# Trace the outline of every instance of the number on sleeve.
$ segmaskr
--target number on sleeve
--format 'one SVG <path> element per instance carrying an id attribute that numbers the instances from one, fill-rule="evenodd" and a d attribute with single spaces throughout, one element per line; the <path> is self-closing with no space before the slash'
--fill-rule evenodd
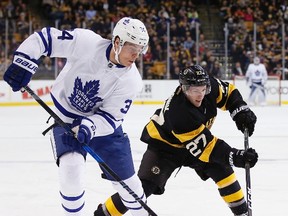
<path id="1" fill-rule="evenodd" d="M 125 101 L 125 105 L 126 104 L 124 108 L 120 108 L 122 109 L 120 111 L 125 114 L 127 113 L 132 103 L 132 100 L 129 100 L 129 99 Z"/>
<path id="2" fill-rule="evenodd" d="M 72 40 L 73 38 L 73 37 L 68 31 L 64 30 L 62 31 L 62 35 L 57 37 L 59 38 L 57 39 L 64 40 Z"/>

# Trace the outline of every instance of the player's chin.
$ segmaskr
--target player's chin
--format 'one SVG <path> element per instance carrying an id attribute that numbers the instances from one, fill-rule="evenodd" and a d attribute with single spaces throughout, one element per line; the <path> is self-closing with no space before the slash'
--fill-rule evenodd
<path id="1" fill-rule="evenodd" d="M 194 101 L 193 102 L 194 106 L 199 107 L 201 106 L 202 102 L 202 100 L 196 100 Z"/>
<path id="2" fill-rule="evenodd" d="M 135 61 L 127 61 L 127 66 L 131 66 Z"/>
<path id="3" fill-rule="evenodd" d="M 126 62 L 121 62 L 122 65 L 126 67 L 130 67 L 134 62 L 135 61 L 124 61 Z"/>

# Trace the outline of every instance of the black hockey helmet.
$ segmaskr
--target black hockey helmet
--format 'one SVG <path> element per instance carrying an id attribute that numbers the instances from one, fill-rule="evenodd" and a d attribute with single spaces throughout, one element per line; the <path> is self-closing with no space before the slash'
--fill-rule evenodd
<path id="1" fill-rule="evenodd" d="M 189 66 L 181 70 L 179 74 L 179 79 L 180 85 L 187 89 L 191 86 L 202 86 L 206 85 L 207 87 L 206 94 L 209 94 L 211 90 L 211 86 L 209 76 L 206 70 L 201 67 L 200 65 L 192 65 L 194 66 Z"/>

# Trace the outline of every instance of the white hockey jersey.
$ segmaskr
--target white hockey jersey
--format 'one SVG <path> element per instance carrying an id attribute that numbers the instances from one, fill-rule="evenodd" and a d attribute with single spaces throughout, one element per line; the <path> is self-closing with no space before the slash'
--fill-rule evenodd
<path id="1" fill-rule="evenodd" d="M 116 65 L 109 61 L 109 56 L 112 45 L 111 40 L 104 39 L 100 36 L 90 30 L 84 29 L 76 29 L 72 31 L 63 31 L 53 28 L 44 28 L 39 32 L 37 32 L 28 37 L 19 47 L 16 51 L 24 53 L 35 59 L 39 59 L 43 55 L 51 57 L 57 57 L 66 58 L 66 64 L 56 79 L 51 91 L 51 95 L 56 108 L 55 112 L 65 123 L 72 123 L 73 119 L 83 116 L 89 117 L 94 123 L 96 127 L 96 131 L 95 136 L 102 136 L 112 134 L 116 128 L 120 126 L 136 95 L 141 90 L 143 85 L 141 77 L 137 68 L 134 63 L 129 67 L 125 67 L 121 65 Z"/>
<path id="2" fill-rule="evenodd" d="M 266 82 L 268 78 L 267 71 L 264 64 L 260 63 L 261 64 L 256 64 L 252 63 L 250 64 L 249 65 L 246 74 L 246 79 L 249 85 L 253 84 L 254 83 L 264 85 Z"/>

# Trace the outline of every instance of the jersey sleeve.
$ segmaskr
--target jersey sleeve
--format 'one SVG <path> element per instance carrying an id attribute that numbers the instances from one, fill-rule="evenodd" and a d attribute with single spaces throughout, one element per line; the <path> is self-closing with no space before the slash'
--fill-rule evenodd
<path id="1" fill-rule="evenodd" d="M 222 80 L 214 78 L 211 78 L 211 83 L 213 90 L 212 90 L 214 94 L 217 94 L 216 99 L 217 107 L 224 111 L 228 109 L 230 113 L 238 107 L 245 105 L 247 105 L 238 89 L 232 83 L 226 82 Z"/>
<path id="2" fill-rule="evenodd" d="M 80 55 L 85 54 L 85 50 L 86 50 L 90 47 L 91 49 L 91 44 L 87 43 L 87 41 L 96 41 L 102 38 L 98 35 L 93 32 L 94 31 L 83 29 L 75 29 L 70 31 L 66 30 L 61 31 L 55 28 L 46 27 L 42 29 L 42 30 L 31 35 L 25 40 L 21 44 L 17 50 L 18 51 L 26 54 L 30 56 L 31 58 L 38 59 L 42 56 L 55 57 L 66 58 L 70 58 L 74 56 L 76 58 Z M 81 38 L 77 36 L 81 34 Z"/>

